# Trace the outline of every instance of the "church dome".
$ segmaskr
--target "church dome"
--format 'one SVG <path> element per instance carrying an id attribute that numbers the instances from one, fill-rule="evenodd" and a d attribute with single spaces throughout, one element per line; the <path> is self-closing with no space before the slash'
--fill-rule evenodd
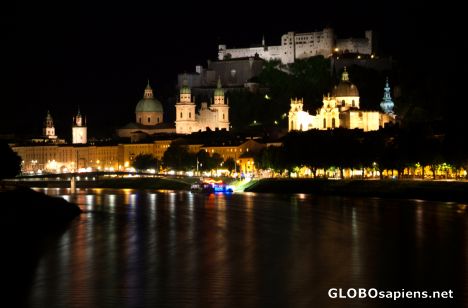
<path id="1" fill-rule="evenodd" d="M 180 94 L 191 94 L 191 89 L 187 86 L 183 86 L 180 90 Z"/>
<path id="2" fill-rule="evenodd" d="M 163 112 L 163 108 L 161 102 L 154 98 L 152 89 L 151 88 L 148 81 L 148 84 L 145 90 L 143 99 L 140 100 L 136 106 L 135 112 L 158 112 L 162 113 Z"/>
<path id="3" fill-rule="evenodd" d="M 332 96 L 335 97 L 359 97 L 359 93 L 357 87 L 349 81 L 348 73 L 347 72 L 345 67 L 343 74 L 342 73 L 342 78 L 339 84 L 334 86 L 332 90 Z"/>
<path id="4" fill-rule="evenodd" d="M 148 99 L 142 98 L 138 103 L 136 107 L 135 112 L 163 112 L 163 108 L 161 102 L 153 98 L 154 99 Z"/>

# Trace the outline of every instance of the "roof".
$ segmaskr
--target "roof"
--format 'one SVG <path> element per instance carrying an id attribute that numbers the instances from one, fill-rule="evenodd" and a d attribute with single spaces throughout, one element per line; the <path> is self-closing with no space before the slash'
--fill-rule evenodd
<path id="1" fill-rule="evenodd" d="M 163 112 L 163 108 L 161 102 L 154 98 L 142 98 L 138 103 L 135 109 L 135 112 Z"/>

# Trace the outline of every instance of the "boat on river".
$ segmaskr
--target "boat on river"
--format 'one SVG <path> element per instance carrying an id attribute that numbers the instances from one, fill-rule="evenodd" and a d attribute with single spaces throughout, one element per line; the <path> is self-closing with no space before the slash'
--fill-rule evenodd
<path id="1" fill-rule="evenodd" d="M 214 193 L 232 193 L 233 191 L 232 187 L 231 187 L 225 183 L 221 180 L 216 180 L 209 178 L 205 178 L 191 185 L 191 191 L 195 192 Z"/>

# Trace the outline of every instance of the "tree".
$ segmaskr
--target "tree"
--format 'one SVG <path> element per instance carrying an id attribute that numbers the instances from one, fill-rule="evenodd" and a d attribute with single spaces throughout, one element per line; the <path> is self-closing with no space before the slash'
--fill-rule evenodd
<path id="1" fill-rule="evenodd" d="M 194 169 L 196 164 L 196 158 L 194 154 L 189 153 L 187 147 L 182 145 L 176 144 L 171 144 L 169 148 L 165 152 L 163 156 L 162 162 L 167 168 L 171 168 L 177 170 L 187 170 Z"/>
<path id="2" fill-rule="evenodd" d="M 7 178 L 12 178 L 19 174 L 21 170 L 21 161 L 22 161 L 21 157 L 16 154 L 10 147 L 7 143 L 0 142 L 0 150 L 1 164 L 0 171 L 0 180 Z"/>
<path id="3" fill-rule="evenodd" d="M 239 171 L 240 169 L 239 165 L 237 164 L 233 158 L 227 158 L 224 163 L 224 167 L 230 171 L 231 172 L 235 170 Z"/>
<path id="4" fill-rule="evenodd" d="M 215 169 L 217 169 L 223 161 L 222 157 L 217 153 L 214 153 L 211 155 L 204 150 L 200 150 L 196 155 L 196 158 L 198 162 L 199 166 L 199 170 L 208 171 Z"/>
<path id="5" fill-rule="evenodd" d="M 141 171 L 148 169 L 157 169 L 158 167 L 158 161 L 156 157 L 155 157 L 151 154 L 138 154 L 133 161 L 132 165 L 136 170 Z"/>

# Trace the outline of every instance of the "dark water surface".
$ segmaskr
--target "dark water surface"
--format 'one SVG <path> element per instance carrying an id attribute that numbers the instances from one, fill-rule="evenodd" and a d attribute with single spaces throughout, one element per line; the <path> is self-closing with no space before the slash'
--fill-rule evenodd
<path id="1" fill-rule="evenodd" d="M 462 306 L 468 302 L 468 224 L 468 207 L 462 204 L 405 200 L 388 200 L 364 198 L 320 197 L 299 194 L 293 195 L 255 194 L 209 195 L 186 192 L 163 192 L 122 189 L 82 189 L 72 196 L 67 189 L 43 189 L 48 194 L 61 196 L 76 203 L 85 211 L 42 255 L 36 269 L 30 290 L 25 290 L 26 303 L 32 307 L 388 307 L 395 305 L 434 307 Z M 453 290 L 455 299 L 424 300 L 346 299 L 330 299 L 327 293 L 332 288 L 372 288 L 395 291 Z"/>

